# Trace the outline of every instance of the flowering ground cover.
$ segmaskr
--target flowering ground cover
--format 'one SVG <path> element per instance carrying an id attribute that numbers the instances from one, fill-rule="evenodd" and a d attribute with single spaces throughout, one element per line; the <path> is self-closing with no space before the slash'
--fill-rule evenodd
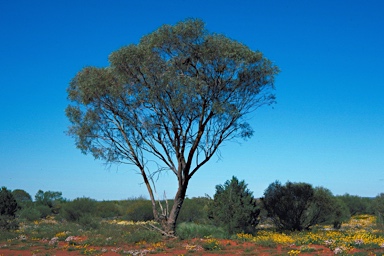
<path id="1" fill-rule="evenodd" d="M 276 232 L 267 229 L 259 230 L 255 235 L 245 234 L 238 234 L 228 239 L 221 239 L 210 236 L 190 239 L 165 239 L 149 228 L 156 223 L 119 221 L 102 221 L 97 228 L 85 229 L 74 223 L 61 223 L 51 218 L 31 223 L 22 223 L 17 231 L 2 232 L 0 236 L 0 256 L 23 255 L 32 255 L 36 256 L 51 255 L 146 255 L 290 255 L 384 255 L 384 231 L 378 227 L 374 216 L 362 215 L 354 217 L 339 230 L 334 230 L 326 226 L 316 227 L 311 231 L 286 233 Z"/>

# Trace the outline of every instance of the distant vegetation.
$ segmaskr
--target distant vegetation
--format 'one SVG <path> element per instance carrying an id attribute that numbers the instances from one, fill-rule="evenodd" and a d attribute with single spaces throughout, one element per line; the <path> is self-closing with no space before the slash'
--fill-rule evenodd
<path id="1" fill-rule="evenodd" d="M 340 196 L 334 196 L 328 189 L 321 187 L 313 188 L 311 184 L 287 182 L 283 185 L 277 181 L 269 185 L 265 191 L 262 199 L 254 198 L 244 181 L 240 181 L 235 177 L 221 185 L 216 185 L 216 192 L 213 198 L 207 197 L 187 198 L 178 218 L 178 223 L 193 223 L 221 227 L 228 235 L 240 232 L 254 233 L 259 222 L 272 224 L 276 230 L 308 230 L 318 224 L 325 224 L 332 225 L 335 229 L 340 228 L 342 223 L 349 220 L 351 216 L 362 214 L 376 215 L 378 222 L 384 223 L 384 192 L 373 199 L 347 194 Z M 82 224 L 90 228 L 96 228 L 101 219 L 118 219 L 126 221 L 147 221 L 154 220 L 151 201 L 143 198 L 137 198 L 115 201 L 97 201 L 93 199 L 84 197 L 68 200 L 62 197 L 62 192 L 38 190 L 34 198 L 21 188 L 11 191 L 3 187 L 0 193 L 0 208 L 1 212 L 0 225 L 1 229 L 16 229 L 19 221 L 34 221 L 54 215 L 55 219 Z M 167 201 L 158 202 L 159 207 L 167 208 Z"/>

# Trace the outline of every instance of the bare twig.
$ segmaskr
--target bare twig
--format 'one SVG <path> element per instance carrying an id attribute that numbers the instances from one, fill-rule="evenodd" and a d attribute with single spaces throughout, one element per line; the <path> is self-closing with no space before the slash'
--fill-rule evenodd
<path id="1" fill-rule="evenodd" d="M 177 238 L 177 237 L 171 234 L 169 234 L 163 230 L 150 223 L 147 224 L 152 227 L 155 230 L 159 232 L 163 235 L 170 238 Z M 144 225 L 144 227 L 148 229 L 148 230 L 152 230 L 150 228 Z"/>

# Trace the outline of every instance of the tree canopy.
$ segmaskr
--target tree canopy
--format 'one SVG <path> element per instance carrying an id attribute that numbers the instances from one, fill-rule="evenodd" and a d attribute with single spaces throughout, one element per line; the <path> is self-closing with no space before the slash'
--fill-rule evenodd
<path id="1" fill-rule="evenodd" d="M 125 163 L 135 165 L 140 172 L 147 187 L 153 206 L 155 218 L 162 219 L 167 230 L 174 230 L 177 217 L 184 199 L 189 180 L 217 151 L 220 145 L 225 141 L 240 137 L 247 138 L 253 135 L 253 131 L 246 119 L 246 115 L 261 106 L 275 103 L 274 88 L 274 78 L 279 69 L 261 53 L 223 35 L 208 32 L 201 20 L 189 19 L 174 25 L 164 25 L 155 31 L 143 37 L 138 44 L 132 44 L 115 51 L 109 56 L 110 66 L 105 68 L 85 67 L 71 81 L 67 91 L 72 104 L 67 107 L 66 114 L 72 124 L 67 132 L 76 139 L 76 146 L 84 153 L 91 153 L 96 158 L 111 163 Z M 155 203 L 154 176 L 164 170 L 169 170 L 177 176 L 178 188 L 171 211 L 158 212 Z"/>
<path id="2" fill-rule="evenodd" d="M 40 190 L 36 193 L 35 197 L 35 201 L 37 204 L 49 207 L 52 212 L 53 213 L 57 214 L 61 206 L 60 205 L 61 202 L 65 200 L 63 199 L 62 195 L 62 192 L 52 191 L 44 191 Z"/>
<path id="3" fill-rule="evenodd" d="M 20 189 L 16 189 L 12 191 L 12 193 L 15 199 L 18 203 L 24 203 L 31 202 L 32 200 L 32 198 L 30 194 L 24 190 Z"/>

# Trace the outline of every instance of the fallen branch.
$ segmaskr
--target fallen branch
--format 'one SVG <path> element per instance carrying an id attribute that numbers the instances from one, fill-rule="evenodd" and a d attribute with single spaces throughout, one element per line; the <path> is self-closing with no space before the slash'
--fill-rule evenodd
<path id="1" fill-rule="evenodd" d="M 155 230 L 159 232 L 163 235 L 169 238 L 177 238 L 177 237 L 171 234 L 169 234 L 163 230 L 150 223 L 146 223 L 150 226 Z M 146 226 L 143 227 L 148 228 L 146 229 L 150 230 L 150 228 Z"/>

